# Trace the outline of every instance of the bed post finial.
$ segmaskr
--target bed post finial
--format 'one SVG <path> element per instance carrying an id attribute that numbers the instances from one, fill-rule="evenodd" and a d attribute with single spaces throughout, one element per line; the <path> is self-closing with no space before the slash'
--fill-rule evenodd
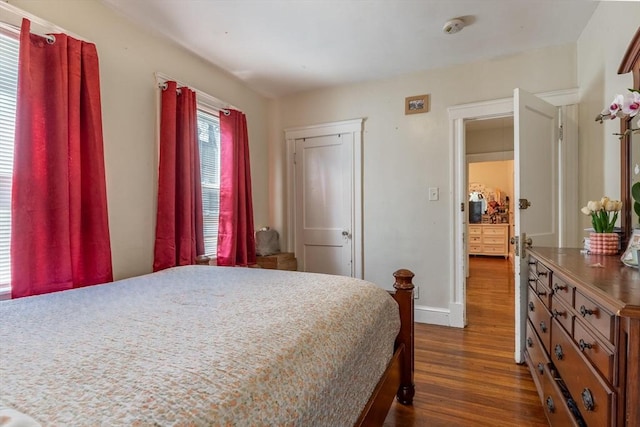
<path id="1" fill-rule="evenodd" d="M 396 280 L 394 284 L 394 289 L 401 289 L 406 290 L 410 289 L 413 290 L 414 286 L 412 282 L 413 277 L 415 276 L 414 273 L 409 270 L 405 269 L 398 269 L 393 275 Z"/>
<path id="2" fill-rule="evenodd" d="M 402 357 L 402 369 L 400 381 L 400 386 L 397 393 L 397 398 L 400 403 L 407 405 L 411 404 L 415 393 L 414 374 L 414 306 L 413 291 L 414 287 L 412 280 L 415 275 L 410 270 L 404 269 L 400 269 L 393 274 L 395 281 L 393 286 L 396 291 L 394 297 L 399 306 L 401 322 L 401 329 L 396 340 L 396 347 L 403 345 L 404 349 Z"/>

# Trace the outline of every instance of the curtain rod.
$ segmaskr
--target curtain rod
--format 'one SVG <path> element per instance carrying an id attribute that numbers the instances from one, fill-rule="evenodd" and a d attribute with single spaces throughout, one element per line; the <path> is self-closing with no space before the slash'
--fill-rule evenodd
<path id="1" fill-rule="evenodd" d="M 225 108 L 222 108 L 214 106 L 209 106 L 211 107 L 218 111 L 223 113 L 226 117 L 230 115 L 230 110 Z M 165 90 L 168 88 L 168 84 L 165 82 L 163 83 L 158 83 L 158 87 L 163 90 Z M 177 93 L 180 94 L 181 92 L 181 87 L 177 87 Z M 199 93 L 194 90 L 194 92 L 196 92 L 196 95 L 199 96 Z M 189 86 L 185 86 L 183 87 L 187 87 Z"/>
<path id="2" fill-rule="evenodd" d="M 21 29 L 20 27 L 13 24 L 2 21 L 0 21 L 0 27 L 5 29 L 13 33 L 20 34 Z M 33 32 L 30 33 L 46 39 L 47 43 L 52 44 L 54 44 L 56 40 L 54 35 L 50 34 L 41 34 Z"/>
<path id="3" fill-rule="evenodd" d="M 156 81 L 159 88 L 164 89 L 163 85 L 168 81 L 176 81 L 177 85 L 187 87 L 196 92 L 199 102 L 201 102 L 208 107 L 218 111 L 222 111 L 226 116 L 229 109 L 233 109 L 242 112 L 239 108 L 225 102 L 191 86 L 168 76 L 160 72 L 155 72 Z"/>

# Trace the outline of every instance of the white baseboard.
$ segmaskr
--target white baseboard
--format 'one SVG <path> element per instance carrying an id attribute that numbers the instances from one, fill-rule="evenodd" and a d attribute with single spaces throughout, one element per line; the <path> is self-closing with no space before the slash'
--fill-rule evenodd
<path id="1" fill-rule="evenodd" d="M 466 326 L 466 320 L 464 314 L 464 305 L 460 303 L 450 303 L 449 307 L 450 317 L 449 315 L 450 322 L 450 326 L 454 327 L 463 328 Z"/>
<path id="2" fill-rule="evenodd" d="M 460 320 L 462 316 L 461 312 L 462 308 L 459 304 L 451 304 L 451 308 L 449 310 L 436 307 L 422 306 L 416 305 L 414 308 L 414 321 L 418 323 L 432 324 L 444 326 L 459 327 L 464 327 L 464 323 Z"/>
<path id="3" fill-rule="evenodd" d="M 416 305 L 414 308 L 414 321 L 418 323 L 434 324 L 439 325 L 445 326 L 449 326 L 449 311 L 445 309 L 425 306 L 420 306 Z"/>

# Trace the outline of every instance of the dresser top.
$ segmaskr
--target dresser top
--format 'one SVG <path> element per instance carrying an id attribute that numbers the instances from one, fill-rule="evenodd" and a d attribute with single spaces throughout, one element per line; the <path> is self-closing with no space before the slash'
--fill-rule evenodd
<path id="1" fill-rule="evenodd" d="M 535 247 L 528 250 L 533 255 L 553 270 L 565 278 L 574 282 L 588 291 L 593 296 L 609 306 L 620 315 L 640 318 L 640 269 L 625 266 L 620 260 L 620 256 L 605 255 L 583 254 L 576 248 L 559 248 Z"/>

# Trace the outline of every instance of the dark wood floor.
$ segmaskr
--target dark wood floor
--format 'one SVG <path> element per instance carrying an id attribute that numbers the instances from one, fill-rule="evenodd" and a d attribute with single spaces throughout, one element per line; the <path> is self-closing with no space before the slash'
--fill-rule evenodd
<path id="1" fill-rule="evenodd" d="M 549 427 L 532 379 L 527 368 L 514 362 L 514 288 L 513 271 L 509 261 L 496 257 L 470 257 L 470 277 L 467 283 L 467 327 L 463 329 L 421 324 L 415 324 L 415 377 L 416 393 L 413 406 L 408 408 L 394 402 L 384 425 L 388 427 L 397 426 L 532 426 Z M 421 283 L 421 292 L 428 292 L 428 284 Z"/>

